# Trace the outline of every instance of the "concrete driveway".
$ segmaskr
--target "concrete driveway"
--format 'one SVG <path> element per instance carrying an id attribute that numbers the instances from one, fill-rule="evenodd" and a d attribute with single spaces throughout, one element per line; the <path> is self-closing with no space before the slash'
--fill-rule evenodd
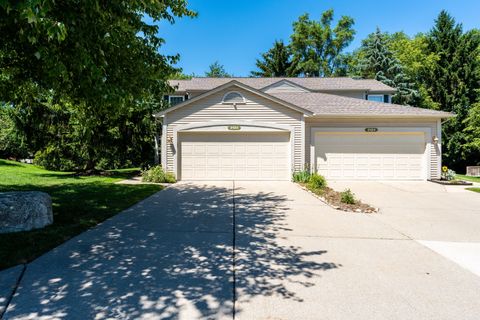
<path id="1" fill-rule="evenodd" d="M 477 319 L 480 312 L 480 278 L 457 264 L 414 240 L 409 234 L 386 220 L 391 214 L 367 215 L 335 211 L 290 182 L 213 182 L 209 183 L 179 183 L 147 199 L 104 223 L 64 244 L 28 265 L 4 318 L 11 319 L 254 319 Z"/>
<path id="2" fill-rule="evenodd" d="M 332 186 L 339 190 L 350 188 L 362 199 L 381 208 L 382 214 L 375 217 L 380 221 L 400 232 L 411 239 L 415 240 L 466 268 L 480 277 L 480 194 L 467 190 L 462 186 L 445 186 L 429 182 L 360 182 L 331 182 Z"/>

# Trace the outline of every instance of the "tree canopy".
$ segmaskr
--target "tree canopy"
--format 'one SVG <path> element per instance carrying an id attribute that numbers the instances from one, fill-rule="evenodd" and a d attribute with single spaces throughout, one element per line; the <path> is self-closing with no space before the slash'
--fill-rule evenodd
<path id="1" fill-rule="evenodd" d="M 358 64 L 358 73 L 364 78 L 372 78 L 380 81 L 396 89 L 398 89 L 393 96 L 393 102 L 401 104 L 413 104 L 419 93 L 414 89 L 414 84 L 404 72 L 403 67 L 388 46 L 388 40 L 378 27 L 375 32 L 369 35 L 363 42 L 360 51 L 361 58 Z"/>
<path id="2" fill-rule="evenodd" d="M 334 75 L 335 70 L 336 60 L 342 51 L 350 44 L 354 37 L 355 31 L 353 28 L 354 22 L 353 18 L 346 16 L 342 16 L 335 27 L 332 27 L 334 13 L 333 9 L 323 12 L 319 21 L 311 20 L 308 14 L 301 15 L 297 21 L 293 23 L 293 31 L 290 44 L 293 56 L 293 62 L 297 67 L 296 72 L 305 76 L 317 77 Z"/>
<path id="3" fill-rule="evenodd" d="M 179 56 L 165 56 L 158 52 L 164 40 L 158 36 L 157 20 L 166 20 L 173 23 L 176 17 L 188 16 L 193 17 L 196 13 L 188 9 L 184 0 L 148 1 L 128 0 L 123 2 L 90 0 L 79 3 L 75 1 L 5 1 L 0 2 L 0 31 L 2 38 L 0 45 L 0 100 L 16 108 L 15 119 L 18 129 L 26 133 L 30 151 L 61 159 L 68 168 L 92 169 L 103 159 L 113 159 L 115 152 L 125 151 L 121 158 L 136 158 L 125 149 L 132 148 L 144 149 L 133 141 L 136 132 L 142 131 L 138 139 L 145 140 L 147 135 L 153 136 L 151 112 L 160 105 L 161 93 L 169 89 L 166 79 L 177 71 L 172 65 L 178 60 Z M 119 160 L 118 165 L 127 165 Z M 145 121 L 145 131 L 141 129 Z M 125 144 L 127 139 L 130 147 Z"/>
<path id="4" fill-rule="evenodd" d="M 217 61 L 215 61 L 215 62 L 209 65 L 209 67 L 208 71 L 205 72 L 205 76 L 207 77 L 218 78 L 227 78 L 232 76 L 230 74 L 226 72 L 225 67 Z"/>
<path id="5" fill-rule="evenodd" d="M 185 0 L 148 1 L 128 0 L 119 2 L 92 0 L 83 1 L 25 0 L 0 0 L 0 109 L 0 157 L 22 157 L 35 155 L 35 162 L 54 169 L 81 170 L 139 165 L 153 158 L 153 139 L 158 128 L 150 114 L 167 106 L 163 101 L 163 93 L 170 92 L 167 79 L 189 79 L 176 65 L 179 55 L 166 56 L 160 53 L 164 41 L 159 35 L 157 22 L 164 19 L 173 24 L 178 17 L 194 17 L 196 13 L 188 9 Z M 431 30 L 411 37 L 402 32 L 388 33 L 377 30 L 368 36 L 357 50 L 345 52 L 355 36 L 354 19 L 344 15 L 334 24 L 334 10 L 326 10 L 318 20 L 312 20 L 308 14 L 301 15 L 295 22 L 288 42 L 278 40 L 256 60 L 256 70 L 251 72 L 252 76 L 272 77 L 295 76 L 305 77 L 352 76 L 377 79 L 397 89 L 392 102 L 453 112 L 457 115 L 443 124 L 443 152 L 445 164 L 461 171 L 468 165 L 480 165 L 480 30 L 466 30 L 445 11 L 440 12 Z M 224 66 L 217 61 L 210 65 L 204 76 L 210 77 L 230 77 Z"/>
<path id="6" fill-rule="evenodd" d="M 478 113 L 474 104 L 479 102 L 480 76 L 480 34 L 478 30 L 464 32 L 461 24 L 456 23 L 455 19 L 443 10 L 435 21 L 435 25 L 427 35 L 427 51 L 437 56 L 438 60 L 423 73 L 421 79 L 427 86 L 428 95 L 439 105 L 440 110 L 455 112 L 456 117 L 443 124 L 444 143 L 444 160 L 451 166 L 460 170 L 464 170 L 465 165 L 480 163 L 480 153 L 474 147 L 478 132 L 472 128 L 477 122 L 476 117 Z"/>
<path id="7" fill-rule="evenodd" d="M 292 62 L 291 51 L 290 47 L 281 40 L 276 40 L 274 43 L 272 48 L 265 53 L 263 53 L 261 59 L 256 59 L 256 65 L 259 71 L 252 71 L 250 75 L 257 77 L 292 77 L 297 76 L 297 69 L 296 65 Z"/>

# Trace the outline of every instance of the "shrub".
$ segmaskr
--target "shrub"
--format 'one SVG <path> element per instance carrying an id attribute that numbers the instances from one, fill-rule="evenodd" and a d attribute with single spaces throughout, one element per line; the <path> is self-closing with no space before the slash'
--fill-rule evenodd
<path id="1" fill-rule="evenodd" d="M 62 151 L 57 147 L 53 145 L 48 145 L 44 150 L 38 151 L 35 154 L 33 162 L 34 164 L 42 167 L 48 170 L 73 171 L 77 169 L 73 161 L 63 156 Z"/>
<path id="2" fill-rule="evenodd" d="M 149 169 L 142 171 L 142 181 L 146 182 L 163 183 L 173 183 L 176 181 L 175 177 L 172 173 L 168 172 L 166 173 L 160 165 L 149 168 Z"/>
<path id="3" fill-rule="evenodd" d="M 165 182 L 168 183 L 175 183 L 176 181 L 175 175 L 173 173 L 169 172 L 168 171 L 165 175 Z"/>
<path id="4" fill-rule="evenodd" d="M 310 188 L 315 189 L 323 189 L 327 187 L 327 183 L 325 178 L 323 176 L 316 173 L 314 173 L 310 175 L 309 181 L 308 183 Z"/>
<path id="5" fill-rule="evenodd" d="M 297 171 L 293 173 L 293 180 L 294 182 L 303 183 L 308 183 L 310 178 L 311 174 L 308 170 L 300 170 L 302 171 Z"/>
<path id="6" fill-rule="evenodd" d="M 454 170 L 448 169 L 447 172 L 446 171 L 443 175 L 443 178 L 448 181 L 454 180 L 456 176 L 456 172 Z"/>
<path id="7" fill-rule="evenodd" d="M 20 158 L 27 158 L 29 154 L 27 148 L 27 140 L 24 133 L 18 129 L 15 120 L 15 109 L 11 106 L 4 103 L 0 102 L 0 158 L 8 158 L 12 157 L 17 159 Z"/>
<path id="8" fill-rule="evenodd" d="M 446 166 L 443 166 L 442 169 L 441 178 L 444 180 L 450 181 L 455 179 L 456 175 L 456 173 L 455 171 L 450 169 Z"/>
<path id="9" fill-rule="evenodd" d="M 342 203 L 351 204 L 355 204 L 356 202 L 354 193 L 349 189 L 347 189 L 342 192 L 341 193 L 341 201 Z"/>

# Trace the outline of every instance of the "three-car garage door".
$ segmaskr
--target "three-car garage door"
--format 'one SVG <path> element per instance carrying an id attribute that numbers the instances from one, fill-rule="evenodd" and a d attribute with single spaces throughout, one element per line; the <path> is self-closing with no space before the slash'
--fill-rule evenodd
<path id="1" fill-rule="evenodd" d="M 181 179 L 187 180 L 290 180 L 290 134 L 285 132 L 245 132 L 239 133 L 199 132 L 193 133 L 179 133 L 180 144 L 179 161 Z"/>
<path id="2" fill-rule="evenodd" d="M 360 132 L 316 132 L 315 137 L 315 152 L 317 171 L 328 179 L 349 180 L 424 180 L 426 174 L 424 157 L 426 148 L 424 132 L 378 132 L 374 133 Z"/>

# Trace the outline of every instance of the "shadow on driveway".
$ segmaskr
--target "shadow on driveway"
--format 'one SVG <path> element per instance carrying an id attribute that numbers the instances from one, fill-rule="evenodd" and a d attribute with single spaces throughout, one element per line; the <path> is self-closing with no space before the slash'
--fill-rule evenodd
<path id="1" fill-rule="evenodd" d="M 178 184 L 154 195 L 122 213 L 60 246 L 30 264 L 4 319 L 28 318 L 35 319 L 104 319 L 111 318 L 134 319 L 142 318 L 155 319 L 189 319 L 232 318 L 234 310 L 234 297 L 236 290 L 251 297 L 258 295 L 278 295 L 285 299 L 300 299 L 280 282 L 269 281 L 275 279 L 284 281 L 300 275 L 310 279 L 321 276 L 321 272 L 338 266 L 332 262 L 318 263 L 312 260 L 327 251 L 302 251 L 299 247 L 280 245 L 277 241 L 277 233 L 285 227 L 283 222 L 288 211 L 286 204 L 288 200 L 283 196 L 267 192 L 243 193 L 235 199 L 233 195 L 232 182 L 210 184 Z M 246 240 L 234 244 L 235 238 L 240 235 Z M 301 282 L 305 287 L 312 286 L 311 282 Z M 238 223 L 234 234 L 234 221 Z"/>

